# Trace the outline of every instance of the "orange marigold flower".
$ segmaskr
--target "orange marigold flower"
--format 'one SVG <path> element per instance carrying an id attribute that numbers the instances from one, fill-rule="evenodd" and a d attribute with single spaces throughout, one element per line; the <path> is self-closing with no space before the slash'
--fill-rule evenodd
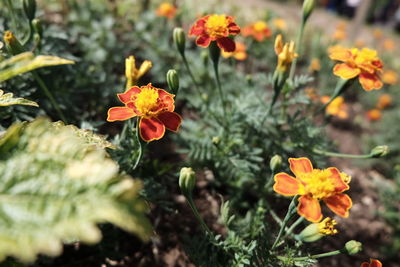
<path id="1" fill-rule="evenodd" d="M 251 36 L 256 40 L 259 42 L 261 42 L 270 37 L 271 37 L 272 33 L 266 22 L 262 21 L 258 21 L 254 23 L 247 26 L 243 28 L 243 35 L 247 37 L 247 36 Z"/>
<path id="2" fill-rule="evenodd" d="M 393 101 L 392 102 L 392 97 L 388 94 L 383 94 L 379 97 L 378 102 L 376 107 L 379 109 L 385 109 L 391 106 Z"/>
<path id="3" fill-rule="evenodd" d="M 233 17 L 225 15 L 220 15 L 214 14 L 205 16 L 196 21 L 194 25 L 190 29 L 189 36 L 198 36 L 196 40 L 196 44 L 202 47 L 208 47 L 212 41 L 216 41 L 219 47 L 226 52 L 231 52 L 235 51 L 235 42 L 228 37 L 231 35 L 236 35 L 240 33 L 240 28 L 234 21 Z"/>
<path id="4" fill-rule="evenodd" d="M 360 267 L 380 267 L 384 266 L 382 264 L 379 260 L 376 259 L 372 259 L 371 257 L 370 262 L 371 263 L 366 262 L 362 263 Z"/>
<path id="5" fill-rule="evenodd" d="M 272 21 L 275 28 L 281 31 L 285 31 L 287 29 L 287 25 L 285 20 L 281 18 L 274 18 L 276 19 L 272 19 L 274 20 Z"/>
<path id="6" fill-rule="evenodd" d="M 311 72 L 316 71 L 320 71 L 321 67 L 320 60 L 317 58 L 313 58 L 311 61 L 309 68 L 310 73 Z"/>
<path id="7" fill-rule="evenodd" d="M 344 102 L 344 98 L 341 96 L 337 96 L 326 108 L 326 114 L 327 114 L 338 117 L 341 119 L 347 119 L 348 117 L 348 105 Z M 328 102 L 330 99 L 330 97 L 328 96 L 322 96 L 321 98 L 321 102 L 324 104 Z"/>
<path id="8" fill-rule="evenodd" d="M 382 39 L 383 37 L 383 31 L 381 29 L 377 28 L 373 30 L 373 37 L 377 40 Z"/>
<path id="9" fill-rule="evenodd" d="M 379 121 L 381 119 L 382 115 L 381 111 L 378 109 L 372 109 L 367 112 L 366 116 L 368 119 L 368 120 L 373 122 L 374 121 Z"/>
<path id="10" fill-rule="evenodd" d="M 359 81 L 362 86 L 364 90 L 369 91 L 375 89 L 380 89 L 383 85 L 379 75 L 382 70 L 383 65 L 382 61 L 378 58 L 377 53 L 375 50 L 364 48 L 360 50 L 356 48 L 348 49 L 336 46 L 335 48 L 331 48 L 329 57 L 333 60 L 344 62 L 345 63 L 336 64 L 333 71 L 335 75 L 340 77 L 343 79 L 352 79 L 358 76 L 359 77 Z"/>
<path id="11" fill-rule="evenodd" d="M 346 194 L 342 193 L 349 189 L 349 185 L 342 179 L 348 175 L 342 174 L 337 168 L 332 167 L 322 170 L 313 168 L 311 161 L 307 158 L 302 158 L 289 158 L 290 168 L 295 177 L 293 177 L 286 173 L 279 173 L 274 176 L 275 183 L 273 187 L 274 191 L 285 196 L 291 196 L 300 195 L 297 211 L 300 216 L 304 216 L 307 220 L 315 223 L 319 222 L 323 217 L 321 210 L 320 199 L 335 213 L 340 216 L 345 218 L 349 216 L 349 210 L 352 206 L 352 199 Z"/>
<path id="12" fill-rule="evenodd" d="M 156 14 L 157 16 L 166 17 L 169 19 L 171 19 L 175 17 L 177 10 L 177 8 L 173 5 L 171 3 L 167 3 L 165 2 L 160 4 L 156 11 Z"/>
<path id="13" fill-rule="evenodd" d="M 364 40 L 359 38 L 359 39 L 356 40 L 354 45 L 358 48 L 361 48 L 365 46 L 366 44 Z"/>
<path id="14" fill-rule="evenodd" d="M 139 132 L 142 139 L 147 142 L 160 139 L 164 136 L 166 128 L 172 131 L 177 132 L 180 126 L 182 119 L 180 115 L 174 112 L 175 107 L 174 102 L 174 95 L 167 92 L 165 90 L 154 87 L 149 83 L 148 85 L 139 87 L 137 86 L 133 86 L 125 92 L 117 95 L 119 99 L 126 106 L 120 107 L 113 107 L 108 110 L 108 114 L 107 121 L 111 122 L 116 121 L 123 121 L 137 116 L 140 117 L 139 126 Z"/>
<path id="15" fill-rule="evenodd" d="M 338 29 L 336 30 L 335 31 L 332 37 L 334 40 L 339 41 L 345 40 L 347 37 L 346 31 Z"/>
<path id="16" fill-rule="evenodd" d="M 398 81 L 398 76 L 396 72 L 392 70 L 387 70 L 383 71 L 382 79 L 384 83 L 392 85 L 396 84 Z"/>
<path id="17" fill-rule="evenodd" d="M 240 61 L 242 61 L 246 59 L 247 57 L 246 48 L 245 44 L 239 42 L 235 42 L 236 48 L 234 52 L 228 52 L 222 51 L 221 54 L 224 58 L 234 57 L 236 59 Z"/>
<path id="18" fill-rule="evenodd" d="M 318 93 L 317 93 L 315 88 L 311 87 L 307 87 L 306 89 L 305 87 L 305 93 L 310 100 L 314 101 L 318 101 L 319 99 Z"/>
<path id="19" fill-rule="evenodd" d="M 395 50 L 395 42 L 391 39 L 385 39 L 383 42 L 383 47 L 386 51 L 391 52 Z"/>
<path id="20" fill-rule="evenodd" d="M 282 34 L 278 34 L 275 40 L 275 47 L 274 45 L 275 52 L 278 57 L 277 71 L 278 70 L 284 73 L 289 68 L 293 60 L 297 57 L 298 57 L 297 53 L 295 51 L 295 43 L 292 41 L 288 43 L 283 44 Z"/>

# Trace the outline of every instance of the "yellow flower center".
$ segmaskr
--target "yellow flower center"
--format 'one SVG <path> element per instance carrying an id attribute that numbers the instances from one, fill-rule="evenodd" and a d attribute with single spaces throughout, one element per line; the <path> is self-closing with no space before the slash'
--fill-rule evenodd
<path id="1" fill-rule="evenodd" d="M 174 10 L 175 8 L 172 4 L 168 3 L 162 3 L 159 8 L 161 12 L 161 13 L 166 14 Z"/>
<path id="2" fill-rule="evenodd" d="M 332 176 L 331 171 L 327 169 L 323 170 L 315 169 L 309 173 L 302 173 L 298 178 L 305 183 L 304 187 L 301 193 L 306 194 L 311 194 L 312 197 L 316 199 L 321 199 L 332 196 L 332 195 L 336 194 L 335 190 L 335 186 L 331 177 Z"/>
<path id="3" fill-rule="evenodd" d="M 337 222 L 334 220 L 328 217 L 319 223 L 318 224 L 319 233 L 325 235 L 333 235 L 338 233 L 338 231 L 339 230 L 335 229 L 335 225 L 337 225 Z"/>
<path id="4" fill-rule="evenodd" d="M 136 97 L 135 104 L 137 110 L 145 116 L 149 116 L 152 111 L 158 106 L 158 101 L 159 95 L 157 90 L 153 88 L 145 87 L 147 88 L 143 88 L 141 92 L 134 97 Z"/>
<path id="5" fill-rule="evenodd" d="M 267 28 L 267 24 L 266 23 L 262 21 L 257 21 L 259 22 L 254 23 L 253 27 L 255 31 L 259 32 L 263 31 Z"/>
<path id="6" fill-rule="evenodd" d="M 213 15 L 209 16 L 205 25 L 207 34 L 211 37 L 220 38 L 218 37 L 223 37 L 228 35 L 228 26 L 229 22 L 225 15 Z"/>

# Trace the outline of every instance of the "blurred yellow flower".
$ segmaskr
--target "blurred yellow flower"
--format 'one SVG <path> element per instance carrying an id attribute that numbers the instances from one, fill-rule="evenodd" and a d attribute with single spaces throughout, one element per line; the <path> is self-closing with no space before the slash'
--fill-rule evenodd
<path id="1" fill-rule="evenodd" d="M 161 3 L 156 11 L 156 14 L 157 16 L 166 17 L 169 19 L 171 19 L 175 17 L 177 10 L 177 8 L 173 5 L 170 3 L 164 2 L 162 3 Z"/>
<path id="2" fill-rule="evenodd" d="M 311 61 L 309 68 L 310 73 L 311 72 L 316 71 L 320 71 L 321 67 L 320 60 L 317 58 L 313 58 Z"/>
<path id="3" fill-rule="evenodd" d="M 310 100 L 315 101 L 319 100 L 319 95 L 317 93 L 315 88 L 311 87 L 307 87 L 305 90 L 305 93 Z"/>
<path id="4" fill-rule="evenodd" d="M 285 20 L 281 18 L 276 18 L 272 20 L 274 27 L 278 30 L 283 31 L 287 30 L 287 24 Z"/>
<path id="5" fill-rule="evenodd" d="M 234 42 L 236 43 L 236 47 L 234 52 L 226 52 L 223 50 L 221 51 L 221 55 L 225 58 L 233 57 L 238 60 L 241 61 L 245 60 L 247 57 L 246 48 L 245 44 L 244 44 L 240 42 Z"/>
<path id="6" fill-rule="evenodd" d="M 385 51 L 391 52 L 395 50 L 395 42 L 391 39 L 385 39 L 383 42 L 383 47 Z"/>
<path id="7" fill-rule="evenodd" d="M 138 70 L 136 66 L 135 57 L 133 56 L 129 56 L 129 57 L 125 59 L 125 75 L 127 80 L 126 89 L 128 89 L 132 86 L 137 85 L 138 80 L 147 72 L 149 71 L 152 66 L 152 62 L 148 60 L 145 60 L 140 66 Z"/>
<path id="8" fill-rule="evenodd" d="M 333 40 L 337 41 L 341 41 L 346 39 L 347 38 L 347 34 L 346 31 L 342 30 L 338 30 L 338 28 L 334 33 L 332 37 L 333 39 Z"/>
<path id="9" fill-rule="evenodd" d="M 277 71 L 286 72 L 289 67 L 294 59 L 299 56 L 296 54 L 295 49 L 295 44 L 292 40 L 288 43 L 283 44 L 282 34 L 278 34 L 275 40 L 275 47 L 274 45 L 275 52 L 278 57 Z"/>
<path id="10" fill-rule="evenodd" d="M 367 112 L 366 117 L 369 119 L 367 120 L 373 121 L 377 121 L 381 119 L 382 115 L 380 110 L 378 109 L 372 109 Z"/>
<path id="11" fill-rule="evenodd" d="M 348 117 L 348 105 L 344 102 L 344 98 L 341 96 L 340 96 L 336 98 L 326 107 L 326 114 L 327 114 L 338 117 L 338 118 L 343 119 L 347 119 Z M 321 98 L 321 102 L 324 104 L 328 103 L 328 102 L 330 99 L 330 97 L 328 96 L 322 96 Z"/>
<path id="12" fill-rule="evenodd" d="M 392 70 L 386 70 L 384 71 L 383 72 L 382 79 L 384 83 L 391 85 L 393 85 L 397 83 L 398 81 L 398 76 L 396 72 Z"/>
<path id="13" fill-rule="evenodd" d="M 382 94 L 379 98 L 376 107 L 379 109 L 383 109 L 387 108 L 391 106 L 393 101 L 392 102 L 392 97 L 388 94 Z"/>

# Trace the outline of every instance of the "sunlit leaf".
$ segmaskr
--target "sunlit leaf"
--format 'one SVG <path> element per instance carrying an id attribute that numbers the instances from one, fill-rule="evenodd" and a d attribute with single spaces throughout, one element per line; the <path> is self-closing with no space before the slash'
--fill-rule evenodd
<path id="1" fill-rule="evenodd" d="M 25 105 L 38 107 L 39 106 L 36 102 L 32 101 L 22 98 L 14 98 L 14 97 L 12 93 L 8 93 L 4 94 L 4 91 L 0 90 L 0 106 L 20 105 Z"/>

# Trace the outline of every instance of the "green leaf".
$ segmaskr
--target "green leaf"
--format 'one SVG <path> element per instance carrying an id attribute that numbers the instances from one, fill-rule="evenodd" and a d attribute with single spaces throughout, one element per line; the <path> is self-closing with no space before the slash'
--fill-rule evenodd
<path id="1" fill-rule="evenodd" d="M 33 262 L 39 253 L 51 256 L 56 256 L 62 253 L 62 244 L 77 241 L 93 244 L 101 240 L 101 233 L 96 224 L 103 223 L 112 223 L 125 230 L 134 233 L 143 240 L 148 240 L 151 233 L 151 227 L 145 215 L 147 208 L 143 200 L 138 197 L 138 193 L 142 186 L 140 181 L 119 174 L 117 164 L 108 157 L 104 149 L 82 138 L 72 127 L 51 123 L 46 119 L 42 118 L 29 123 L 14 124 L 0 139 L 0 176 L 2 180 L 0 184 L 0 260 L 4 260 L 7 256 L 13 256 L 24 262 Z"/>
<path id="2" fill-rule="evenodd" d="M 54 56 L 41 55 L 37 56 L 30 52 L 25 52 L 12 57 L 6 60 L 0 62 L 0 82 L 2 82 L 20 74 L 31 71 L 35 69 L 48 66 L 52 66 L 68 64 L 74 64 L 74 61 L 69 60 Z"/>
<path id="3" fill-rule="evenodd" d="M 14 98 L 12 93 L 8 93 L 4 94 L 4 91 L 0 90 L 0 106 L 20 105 L 25 105 L 38 107 L 39 106 L 36 102 L 32 101 L 22 98 Z"/>

